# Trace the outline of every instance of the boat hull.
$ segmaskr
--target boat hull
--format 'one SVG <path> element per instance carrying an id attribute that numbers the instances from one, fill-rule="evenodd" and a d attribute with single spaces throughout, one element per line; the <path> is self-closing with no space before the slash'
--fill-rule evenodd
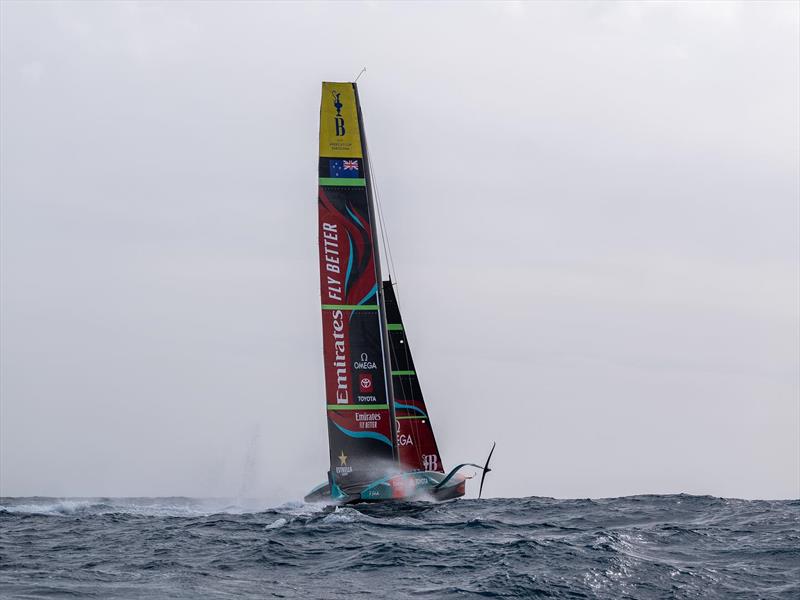
<path id="1" fill-rule="evenodd" d="M 443 501 L 461 497 L 465 492 L 465 478 L 459 474 L 440 485 L 445 478 L 444 474 L 431 471 L 418 471 L 403 473 L 377 480 L 356 490 L 341 490 L 336 485 L 332 494 L 330 483 L 321 484 L 304 497 L 305 502 L 322 502 L 332 504 L 344 504 L 366 502 L 407 501 L 422 500 Z"/>

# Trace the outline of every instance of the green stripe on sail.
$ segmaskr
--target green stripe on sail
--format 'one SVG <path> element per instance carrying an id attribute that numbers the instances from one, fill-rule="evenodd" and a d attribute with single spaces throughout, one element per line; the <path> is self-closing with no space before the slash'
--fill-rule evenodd
<path id="1" fill-rule="evenodd" d="M 418 415 L 414 415 L 412 416 L 398 416 L 395 418 L 399 420 L 410 419 L 425 419 L 429 418 L 426 416 Z"/>
<path id="2" fill-rule="evenodd" d="M 330 186 L 362 187 L 366 187 L 365 178 L 329 178 L 319 177 L 319 185 Z"/>
<path id="3" fill-rule="evenodd" d="M 352 305 L 344 305 L 324 304 L 321 305 L 322 310 L 344 310 L 348 311 L 359 310 L 378 310 L 378 304 Z"/>
<path id="4" fill-rule="evenodd" d="M 403 326 L 404 325 L 400 324 L 389 323 L 388 325 L 387 323 L 387 330 L 390 331 L 403 331 Z"/>
<path id="5" fill-rule="evenodd" d="M 340 405 L 336 404 L 328 404 L 326 409 L 330 411 L 341 410 L 367 410 L 371 409 L 378 410 L 388 410 L 389 406 L 388 404 L 344 404 Z"/>
<path id="6" fill-rule="evenodd" d="M 401 376 L 416 375 L 415 371 L 411 370 L 403 370 L 399 371 L 393 371 L 391 372 L 392 376 Z"/>

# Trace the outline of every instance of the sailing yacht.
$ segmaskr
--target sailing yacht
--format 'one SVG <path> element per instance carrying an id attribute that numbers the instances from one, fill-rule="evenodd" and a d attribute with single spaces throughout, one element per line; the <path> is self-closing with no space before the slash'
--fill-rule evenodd
<path id="1" fill-rule="evenodd" d="M 304 500 L 340 503 L 428 498 L 440 501 L 464 496 L 466 479 L 461 470 L 468 465 L 482 470 L 481 492 L 494 445 L 484 466 L 464 462 L 446 473 L 425 403 L 391 278 L 383 281 L 376 223 L 376 206 L 357 84 L 323 82 L 320 116 L 318 209 L 319 213 L 319 249 L 325 392 L 330 461 L 327 480 L 309 492 Z"/>

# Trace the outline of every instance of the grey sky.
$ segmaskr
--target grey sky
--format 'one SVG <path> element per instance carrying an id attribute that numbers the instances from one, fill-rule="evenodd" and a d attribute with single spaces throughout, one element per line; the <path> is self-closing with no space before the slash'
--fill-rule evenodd
<path id="1" fill-rule="evenodd" d="M 258 496 L 275 503 L 295 499 L 323 480 L 327 465 L 316 244 L 316 170 L 320 80 L 348 81 L 366 64 L 368 72 L 359 82 L 373 162 L 389 228 L 405 321 L 445 462 L 480 461 L 496 439 L 496 469 L 486 486 L 490 495 L 602 496 L 679 492 L 745 497 L 800 497 L 800 152 L 800 3 L 530 4 L 2 3 L 1 276 L 0 493 L 7 495 L 138 495 Z"/>

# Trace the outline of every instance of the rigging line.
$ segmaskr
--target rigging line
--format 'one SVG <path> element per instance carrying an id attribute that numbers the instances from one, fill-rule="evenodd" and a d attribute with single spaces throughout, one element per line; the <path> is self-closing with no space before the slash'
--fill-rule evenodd
<path id="1" fill-rule="evenodd" d="M 387 262 L 387 269 L 391 281 L 394 273 L 394 279 L 397 280 L 397 273 L 389 240 L 389 236 L 385 221 L 379 188 L 373 162 L 370 153 L 365 153 L 370 173 L 370 185 L 374 194 L 376 209 L 381 232 L 381 237 Z M 362 130 L 361 134 L 364 140 L 365 147 L 368 146 L 368 142 L 366 132 Z M 400 304 L 398 291 L 395 285 L 395 293 L 397 300 L 398 308 Z M 366 72 L 366 67 L 363 67 L 362 72 Z"/>
<path id="2" fill-rule="evenodd" d="M 375 197 L 381 232 L 381 236 L 384 248 L 384 253 L 387 259 L 387 268 L 391 279 L 392 273 L 396 273 L 388 241 L 388 236 L 386 230 L 386 226 L 384 217 L 382 204 L 379 191 L 375 177 L 371 158 L 368 157 L 371 173 L 373 173 L 372 182 Z"/>
<path id="3" fill-rule="evenodd" d="M 372 159 L 369 152 L 365 150 L 364 155 L 370 175 L 370 179 L 369 184 L 372 190 L 375 201 L 384 249 L 384 253 L 387 258 L 387 269 L 391 280 L 392 272 L 396 272 L 388 240 L 388 234 L 386 230 L 381 201 Z M 367 136 L 362 123 L 361 132 L 364 148 L 368 148 L 368 143 Z M 366 71 L 366 67 L 363 67 L 356 80 Z"/>
<path id="4" fill-rule="evenodd" d="M 371 176 L 371 183 L 374 193 L 381 232 L 381 236 L 384 248 L 384 252 L 387 258 L 387 268 L 389 272 L 390 280 L 393 272 L 396 278 L 397 274 L 389 241 L 388 231 L 386 226 L 377 178 L 375 174 L 372 158 L 368 154 L 367 159 Z"/>
<path id="5" fill-rule="evenodd" d="M 380 194 L 377 186 L 377 182 L 375 182 L 376 201 L 384 244 L 385 254 L 387 255 L 390 278 L 394 293 L 396 303 L 399 309 L 401 303 L 398 282 L 398 276 L 396 267 L 393 258 L 389 237 L 388 229 L 385 224 L 382 204 L 380 200 Z M 394 274 L 395 279 L 392 280 L 391 274 Z"/>
<path id="6" fill-rule="evenodd" d="M 357 83 L 358 80 L 362 74 L 366 73 L 366 66 L 362 68 L 362 69 L 359 73 L 355 78 L 353 82 L 353 83 Z"/>

